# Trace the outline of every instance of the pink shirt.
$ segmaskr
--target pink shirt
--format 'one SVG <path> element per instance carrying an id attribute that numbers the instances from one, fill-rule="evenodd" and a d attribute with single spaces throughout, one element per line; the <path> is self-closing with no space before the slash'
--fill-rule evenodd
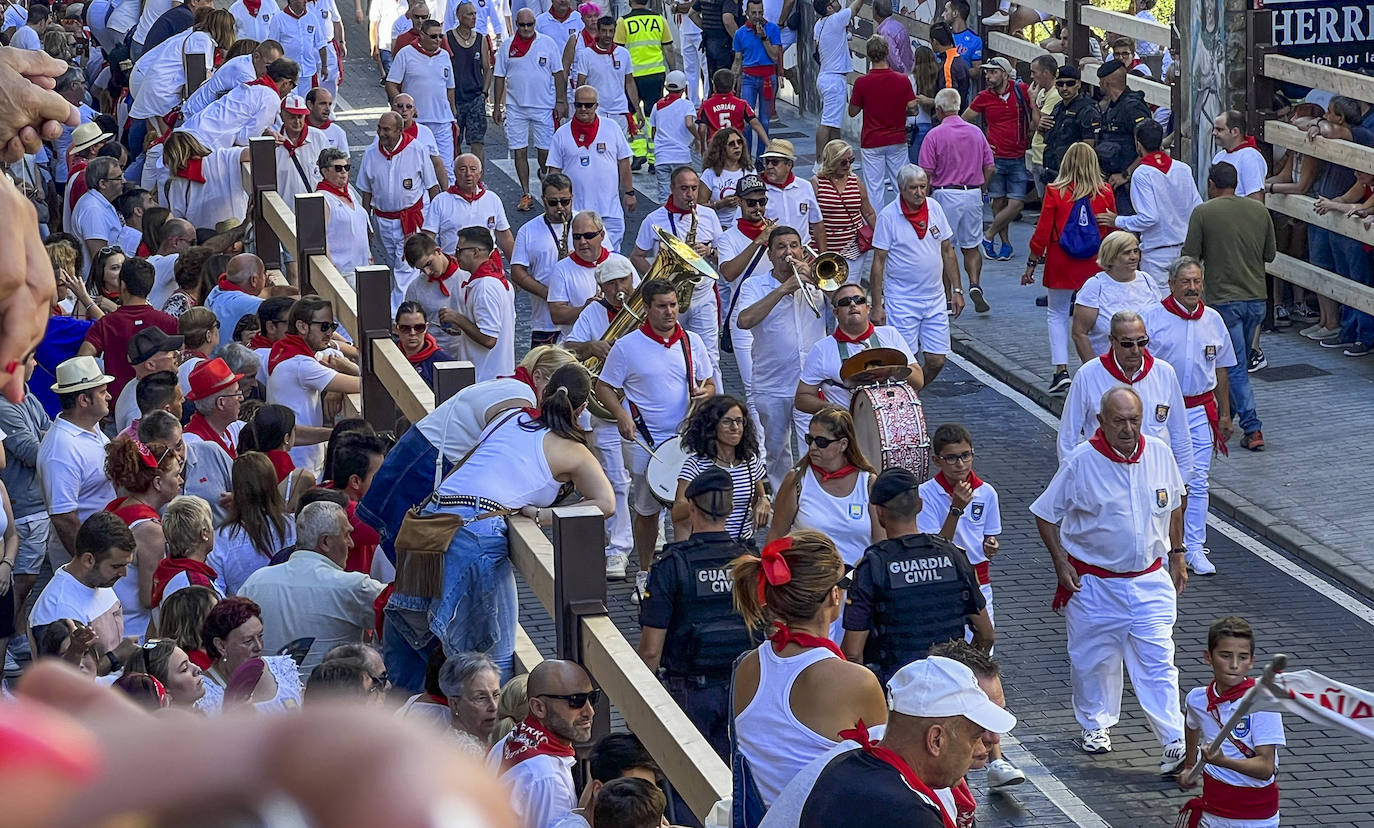
<path id="1" fill-rule="evenodd" d="M 994 164 L 992 149 L 980 128 L 956 115 L 946 117 L 926 135 L 921 147 L 919 165 L 929 174 L 931 189 L 955 185 L 981 186 L 984 182 L 984 168 Z"/>

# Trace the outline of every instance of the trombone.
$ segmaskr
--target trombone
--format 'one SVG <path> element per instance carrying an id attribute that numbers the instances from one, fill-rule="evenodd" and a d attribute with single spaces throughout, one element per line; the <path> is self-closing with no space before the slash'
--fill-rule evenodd
<path id="1" fill-rule="evenodd" d="M 836 252 L 829 252 L 818 254 L 807 245 L 803 249 L 808 261 L 812 265 L 816 288 L 824 294 L 832 293 L 848 281 L 848 262 Z M 794 274 L 798 279 L 805 300 L 818 319 L 822 315 L 810 284 L 801 278 L 796 261 L 789 258 Z"/>

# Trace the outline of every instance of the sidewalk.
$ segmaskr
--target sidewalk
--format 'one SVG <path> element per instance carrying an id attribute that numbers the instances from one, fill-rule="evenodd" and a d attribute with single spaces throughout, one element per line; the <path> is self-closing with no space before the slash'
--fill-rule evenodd
<path id="1" fill-rule="evenodd" d="M 1276 542 L 1315 567 L 1366 595 L 1374 595 L 1374 514 L 1366 487 L 1369 469 L 1374 467 L 1374 446 L 1369 425 L 1370 404 L 1374 399 L 1374 358 L 1349 358 L 1297 335 L 1297 324 L 1285 332 L 1262 334 L 1261 342 L 1269 367 L 1250 375 L 1267 444 L 1264 452 L 1246 452 L 1233 438 L 1230 457 L 1214 457 L 1211 479 L 1211 506 L 1257 534 Z M 1064 396 L 1053 397 L 1044 391 L 1051 377 L 1045 308 L 1034 306 L 1034 299 L 1046 292 L 1040 286 L 1019 286 L 1034 223 L 1027 217 L 1012 225 L 1013 258 L 1007 262 L 985 261 L 982 283 L 991 311 L 985 314 L 972 313 L 971 305 L 952 326 L 955 351 L 1058 415 Z"/>

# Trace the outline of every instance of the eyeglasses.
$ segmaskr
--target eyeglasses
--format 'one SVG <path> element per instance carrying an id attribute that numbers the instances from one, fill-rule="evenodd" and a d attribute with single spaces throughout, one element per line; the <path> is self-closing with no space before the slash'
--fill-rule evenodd
<path id="1" fill-rule="evenodd" d="M 1150 341 L 1149 337 L 1144 337 L 1137 340 L 1121 339 L 1116 339 L 1115 342 L 1122 347 L 1130 349 L 1135 348 L 1144 349 L 1149 345 Z"/>
<path id="2" fill-rule="evenodd" d="M 789 159 L 781 158 L 765 158 L 764 161 L 765 166 L 772 166 L 792 163 Z"/>
<path id="3" fill-rule="evenodd" d="M 853 305 L 866 305 L 868 301 L 866 297 L 862 295 L 852 295 L 835 300 L 835 307 L 847 307 Z"/>
<path id="4" fill-rule="evenodd" d="M 821 449 L 824 449 L 844 438 L 832 438 L 808 434 L 804 436 L 805 443 L 809 446 L 814 446 Z"/>
<path id="5" fill-rule="evenodd" d="M 572 233 L 571 235 L 573 239 L 578 240 L 588 241 L 596 238 L 602 234 L 603 230 L 599 230 L 595 231 L 582 233 Z"/>
<path id="6" fill-rule="evenodd" d="M 846 165 L 852 165 L 853 161 L 853 157 L 843 157 L 845 158 L 838 159 L 836 163 L 843 166 Z"/>
<path id="7" fill-rule="evenodd" d="M 754 199 L 746 198 L 742 200 L 745 205 L 750 206 L 759 207 L 767 205 L 768 199 L 766 197 Z"/>
<path id="8" fill-rule="evenodd" d="M 338 327 L 338 323 L 334 321 L 311 321 L 308 323 L 311 327 L 316 325 L 320 326 L 321 332 L 327 334 L 333 333 Z"/>
<path id="9" fill-rule="evenodd" d="M 730 429 L 741 429 L 744 427 L 746 420 L 744 417 L 724 417 L 719 422 L 720 425 Z"/>
<path id="10" fill-rule="evenodd" d="M 154 650 L 165 643 L 176 645 L 174 639 L 162 639 L 148 639 L 139 647 L 145 652 L 149 652 Z"/>
<path id="11" fill-rule="evenodd" d="M 466 251 L 472 251 L 480 253 L 483 252 L 483 248 L 471 246 L 461 247 L 456 248 L 455 252 L 460 256 Z"/>
<path id="12" fill-rule="evenodd" d="M 289 320 L 288 318 L 285 317 L 281 318 L 268 320 L 266 324 L 274 324 L 278 325 L 287 324 Z"/>
<path id="13" fill-rule="evenodd" d="M 408 325 L 399 325 L 398 323 L 397 328 L 398 332 L 415 334 L 422 333 L 426 330 L 428 326 L 427 324 Z"/>
<path id="14" fill-rule="evenodd" d="M 111 177 L 109 178 L 102 178 L 101 183 L 120 182 L 125 180 L 121 177 Z"/>
<path id="15" fill-rule="evenodd" d="M 594 706 L 600 703 L 603 693 L 601 689 L 594 689 L 589 692 L 566 694 L 539 694 L 539 697 L 560 699 L 566 702 L 569 708 L 574 710 L 581 709 L 589 703 Z"/>
<path id="16" fill-rule="evenodd" d="M 384 671 L 380 676 L 376 676 L 369 673 L 369 677 L 372 681 L 372 685 L 368 692 L 371 694 L 381 694 L 386 692 L 391 686 L 388 673 Z"/>
<path id="17" fill-rule="evenodd" d="M 572 202 L 572 198 L 546 198 L 544 203 L 548 206 L 569 206 Z"/>
<path id="18" fill-rule="evenodd" d="M 330 167 L 334 172 L 346 172 L 351 170 L 351 164 L 344 163 L 346 164 L 335 164 Z"/>
<path id="19" fill-rule="evenodd" d="M 598 106 L 598 102 L 589 102 L 575 101 L 574 106 L 579 109 L 594 109 Z"/>
<path id="20" fill-rule="evenodd" d="M 952 454 L 938 455 L 939 459 L 947 463 L 952 464 L 971 461 L 974 457 L 974 451 L 970 450 L 957 454 Z"/>

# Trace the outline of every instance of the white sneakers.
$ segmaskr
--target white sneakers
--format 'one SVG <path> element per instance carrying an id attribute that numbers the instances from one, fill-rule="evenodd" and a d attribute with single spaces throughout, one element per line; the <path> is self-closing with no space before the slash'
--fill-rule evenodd
<path id="1" fill-rule="evenodd" d="M 1186 563 L 1188 568 L 1192 570 L 1194 574 L 1201 576 L 1207 576 L 1214 575 L 1217 571 L 1215 566 L 1210 560 L 1208 556 L 1208 550 L 1204 549 L 1196 551 L 1188 551 L 1186 554 Z"/>
<path id="2" fill-rule="evenodd" d="M 606 556 L 606 576 L 608 580 L 624 580 L 626 576 L 628 561 L 628 555 L 621 553 L 611 553 Z"/>
<path id="3" fill-rule="evenodd" d="M 630 596 L 631 603 L 636 605 L 640 604 L 642 597 L 646 593 L 649 575 L 647 571 L 642 570 L 636 573 L 635 580 L 635 585 Z"/>
<path id="4" fill-rule="evenodd" d="M 1004 758 L 1000 758 L 987 764 L 987 783 L 990 788 L 997 788 L 1019 784 L 1025 781 L 1025 774 Z"/>
<path id="5" fill-rule="evenodd" d="M 1009 15 L 1005 12 L 1000 11 L 996 13 L 982 18 L 982 22 L 986 25 L 991 27 L 1006 26 L 1009 22 Z"/>
<path id="6" fill-rule="evenodd" d="M 1164 747 L 1159 772 L 1163 775 L 1171 775 L 1175 773 L 1182 767 L 1185 757 L 1185 742 L 1181 739 L 1175 741 Z"/>
<path id="7" fill-rule="evenodd" d="M 1113 750 L 1107 728 L 1083 730 L 1080 742 L 1080 747 L 1086 754 L 1103 754 Z"/>

